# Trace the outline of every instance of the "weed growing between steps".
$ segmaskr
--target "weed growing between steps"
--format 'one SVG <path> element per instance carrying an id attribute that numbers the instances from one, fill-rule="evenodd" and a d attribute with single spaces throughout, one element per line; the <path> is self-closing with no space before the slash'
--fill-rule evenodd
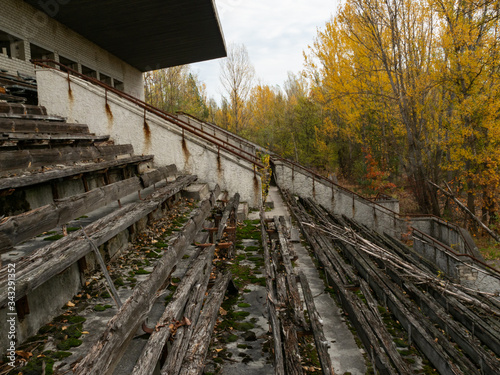
<path id="1" fill-rule="evenodd" d="M 57 369 L 79 360 L 72 353 L 85 342 L 86 336 L 102 331 L 104 326 L 95 327 L 91 324 L 85 324 L 86 320 L 95 321 L 96 314 L 106 321 L 114 315 L 117 311 L 115 304 L 109 293 L 105 279 L 100 270 L 96 270 L 92 275 L 88 276 L 83 289 L 70 301 L 62 308 L 63 314 L 55 318 L 49 323 L 39 329 L 38 334 L 30 338 L 16 348 L 17 352 L 16 367 L 12 369 L 7 363 L 6 357 L 0 365 L 0 374 L 17 375 L 46 375 L 57 374 Z M 175 231 L 179 231 L 189 219 L 191 213 L 196 206 L 196 201 L 182 199 L 176 203 L 164 217 L 148 225 L 143 233 L 138 234 L 134 242 L 130 244 L 128 251 L 108 265 L 108 269 L 115 286 L 122 297 L 122 304 L 131 293 L 136 284 L 145 279 L 152 270 L 157 261 L 168 248 L 168 243 Z M 52 235 L 56 232 L 46 232 L 44 236 Z M 173 286 L 176 280 L 172 279 Z"/>

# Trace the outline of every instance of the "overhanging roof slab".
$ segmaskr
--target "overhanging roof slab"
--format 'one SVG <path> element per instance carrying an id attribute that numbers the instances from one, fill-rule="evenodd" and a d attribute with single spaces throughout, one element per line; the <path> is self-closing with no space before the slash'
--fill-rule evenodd
<path id="1" fill-rule="evenodd" d="M 67 0 L 63 1 L 31 0 L 23 0 L 118 57 L 142 72 L 179 65 L 218 58 L 226 56 L 225 44 L 215 5 L 213 0 Z"/>

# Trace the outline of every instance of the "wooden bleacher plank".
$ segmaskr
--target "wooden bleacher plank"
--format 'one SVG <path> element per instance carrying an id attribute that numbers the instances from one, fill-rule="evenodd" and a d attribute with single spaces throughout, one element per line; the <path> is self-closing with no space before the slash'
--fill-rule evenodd
<path id="1" fill-rule="evenodd" d="M 59 240 L 38 250 L 16 263 L 16 299 L 20 299 L 27 294 L 69 267 L 87 254 L 92 251 L 91 243 L 82 236 L 81 230 L 74 232 Z M 198 177 L 189 175 L 181 177 L 164 187 L 159 189 L 149 197 L 142 201 L 125 206 L 85 227 L 85 231 L 95 244 L 99 246 L 108 241 L 119 233 L 127 228 L 159 207 L 166 200 L 194 182 Z M 0 272 L 0 307 L 4 306 L 7 300 L 6 275 L 6 266 Z"/>
<path id="2" fill-rule="evenodd" d="M 116 155 L 122 155 L 127 154 L 132 155 L 133 153 L 133 146 L 130 144 L 126 144 L 122 145 L 112 145 L 100 146 L 96 146 L 97 151 L 98 151 L 101 158 L 106 158 L 113 157 Z"/>
<path id="3" fill-rule="evenodd" d="M 89 173 L 101 170 L 118 167 L 129 164 L 133 164 L 150 161 L 155 157 L 152 155 L 139 156 L 139 155 L 121 159 L 99 163 L 90 163 L 83 165 L 74 166 L 40 172 L 28 173 L 24 175 L 5 178 L 0 179 L 0 190 L 13 189 L 47 182 L 49 181 L 85 173 Z"/>
<path id="4" fill-rule="evenodd" d="M 176 164 L 172 164 L 172 165 L 161 167 L 155 170 L 146 173 L 140 176 L 144 188 L 151 186 L 159 181 L 163 179 L 167 179 L 168 177 L 175 176 L 177 172 Z"/>
<path id="5" fill-rule="evenodd" d="M 0 103 L 0 114 L 14 114 L 19 115 L 17 114 L 26 115 L 42 115 L 46 116 L 47 114 L 46 108 L 41 106 L 23 104 L 19 103 Z"/>
<path id="6" fill-rule="evenodd" d="M 19 243 L 34 237 L 40 234 L 62 225 L 66 224 L 72 220 L 86 214 L 137 191 L 141 190 L 142 186 L 139 177 L 133 177 L 126 180 L 119 181 L 90 191 L 67 198 L 58 200 L 54 203 L 38 208 L 22 214 L 6 218 L 0 224 L 0 235 L 7 236 L 10 246 L 14 246 Z"/>
<path id="7" fill-rule="evenodd" d="M 68 134 L 89 134 L 89 129 L 87 125 L 62 122 L 39 121 L 35 120 L 0 118 L 0 133 L 42 133 L 55 134 L 59 133 Z"/>
<path id="8" fill-rule="evenodd" d="M 76 142 L 80 141 L 97 142 L 104 142 L 109 140 L 110 136 L 106 135 L 98 136 L 100 135 L 73 134 L 69 134 L 31 133 L 3 133 L 3 138 L 0 136 L 0 140 L 7 141 L 49 141 L 62 142 L 66 141 L 68 142 L 72 141 Z"/>
<path id="9" fill-rule="evenodd" d="M 5 151 L 0 153 L 0 172 L 5 172 L 15 170 L 23 170 L 39 168 L 59 164 L 66 164 L 94 160 L 99 158 L 105 160 L 113 160 L 119 155 L 130 155 L 134 152 L 132 145 L 109 145 L 107 146 L 73 147 L 69 146 L 54 148 L 50 148 L 23 150 Z"/>
<path id="10" fill-rule="evenodd" d="M 55 121 L 64 122 L 65 118 L 57 116 L 46 115 L 30 114 L 18 114 L 0 113 L 0 118 L 11 119 L 21 119 L 30 120 L 51 121 Z"/>

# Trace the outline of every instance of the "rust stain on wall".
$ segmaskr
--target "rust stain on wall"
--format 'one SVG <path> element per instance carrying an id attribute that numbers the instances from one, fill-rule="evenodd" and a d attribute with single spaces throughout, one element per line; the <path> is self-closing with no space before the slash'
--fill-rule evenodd
<path id="1" fill-rule="evenodd" d="M 69 107 L 68 109 L 70 119 L 72 116 L 73 118 L 74 101 L 74 97 L 70 84 L 68 84 L 68 94 Z"/>
<path id="2" fill-rule="evenodd" d="M 189 150 L 188 150 L 186 141 L 184 137 L 182 139 L 182 149 L 184 156 L 186 165 L 188 163 L 191 155 L 190 154 Z"/>
<path id="3" fill-rule="evenodd" d="M 110 130 L 113 128 L 114 118 L 113 114 L 110 107 L 108 103 L 106 103 L 105 106 L 106 114 L 108 122 L 108 130 Z"/>
<path id="4" fill-rule="evenodd" d="M 217 156 L 217 169 L 219 177 L 220 178 L 222 174 L 222 171 L 221 158 L 219 153 Z"/>
<path id="5" fill-rule="evenodd" d="M 143 124 L 144 142 L 144 149 L 143 153 L 148 153 L 151 146 L 151 131 L 149 125 L 145 120 Z"/>

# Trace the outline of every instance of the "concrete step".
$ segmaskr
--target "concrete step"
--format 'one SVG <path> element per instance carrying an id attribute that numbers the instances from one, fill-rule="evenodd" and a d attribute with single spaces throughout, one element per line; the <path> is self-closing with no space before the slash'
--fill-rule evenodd
<path id="1" fill-rule="evenodd" d="M 182 196 L 188 199 L 193 199 L 199 201 L 200 201 L 206 198 L 210 193 L 210 191 L 208 185 L 204 183 L 196 183 L 198 184 L 193 184 L 188 187 L 182 191 Z"/>
<path id="2" fill-rule="evenodd" d="M 266 197 L 266 201 L 264 202 L 264 206 L 267 208 L 273 209 L 275 206 L 274 202 L 270 194 Z"/>
<path id="3" fill-rule="evenodd" d="M 240 221 L 247 220 L 249 213 L 249 206 L 247 202 L 240 202 L 239 205 L 237 213 L 237 220 Z"/>

